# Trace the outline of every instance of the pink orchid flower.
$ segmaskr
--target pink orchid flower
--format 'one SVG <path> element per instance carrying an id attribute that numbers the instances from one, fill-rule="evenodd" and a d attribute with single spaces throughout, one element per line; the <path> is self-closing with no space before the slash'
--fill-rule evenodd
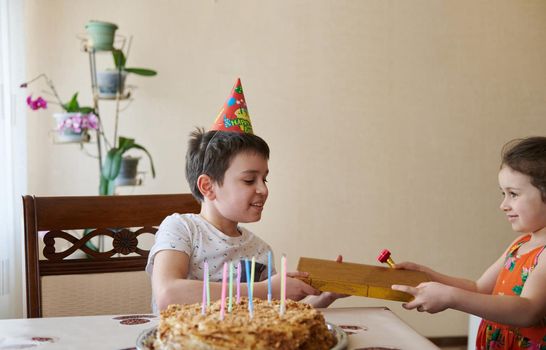
<path id="1" fill-rule="evenodd" d="M 27 105 L 33 110 L 46 109 L 47 107 L 47 101 L 42 98 L 43 97 L 39 97 L 35 100 L 32 100 L 32 95 L 29 95 L 27 98 Z"/>
<path id="2" fill-rule="evenodd" d="M 98 119 L 96 115 L 92 114 L 83 115 L 79 113 L 72 116 L 60 122 L 57 128 L 58 131 L 62 131 L 67 130 L 75 133 L 79 133 L 87 129 L 98 129 Z"/>

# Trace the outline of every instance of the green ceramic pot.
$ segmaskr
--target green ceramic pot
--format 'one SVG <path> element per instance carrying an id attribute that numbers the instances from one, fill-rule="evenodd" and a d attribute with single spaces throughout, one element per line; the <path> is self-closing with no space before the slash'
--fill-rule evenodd
<path id="1" fill-rule="evenodd" d="M 85 25 L 86 30 L 89 35 L 89 46 L 97 51 L 105 51 L 113 49 L 113 45 L 115 33 L 117 29 L 117 25 L 112 23 L 92 20 Z"/>

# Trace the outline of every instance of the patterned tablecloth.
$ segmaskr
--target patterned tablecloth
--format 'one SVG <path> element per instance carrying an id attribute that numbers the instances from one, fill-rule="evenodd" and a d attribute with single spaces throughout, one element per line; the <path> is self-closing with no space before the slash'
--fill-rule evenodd
<path id="1" fill-rule="evenodd" d="M 123 316 L 91 316 L 27 319 L 14 319 L 0 320 L 0 350 L 31 349 L 108 349 L 113 350 L 134 349 L 138 335 L 144 331 L 155 326 L 159 319 L 153 315 L 125 315 Z M 327 321 L 342 327 L 349 336 L 349 349 L 384 349 L 417 350 L 438 349 L 429 341 L 417 333 L 388 309 L 375 307 L 373 308 L 337 308 L 323 309 Z"/>

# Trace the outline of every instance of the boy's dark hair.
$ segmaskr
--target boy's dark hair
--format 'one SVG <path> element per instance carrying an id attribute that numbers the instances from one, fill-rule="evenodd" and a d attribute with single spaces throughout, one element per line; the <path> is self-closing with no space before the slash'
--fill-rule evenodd
<path id="1" fill-rule="evenodd" d="M 542 201 L 546 203 L 546 137 L 530 137 L 523 139 L 516 139 L 509 142 L 503 147 L 501 168 L 505 165 L 516 171 L 531 177 L 531 184 L 540 190 Z"/>
<path id="2" fill-rule="evenodd" d="M 262 155 L 265 159 L 269 159 L 270 150 L 266 142 L 258 136 L 252 134 L 223 131 L 211 131 L 205 132 L 203 128 L 199 128 L 191 133 L 188 145 L 188 150 L 186 156 L 186 177 L 193 195 L 198 201 L 202 202 L 204 198 L 197 186 L 197 179 L 202 174 L 208 175 L 211 179 L 221 185 L 223 184 L 224 175 L 235 156 L 243 152 L 248 152 Z"/>

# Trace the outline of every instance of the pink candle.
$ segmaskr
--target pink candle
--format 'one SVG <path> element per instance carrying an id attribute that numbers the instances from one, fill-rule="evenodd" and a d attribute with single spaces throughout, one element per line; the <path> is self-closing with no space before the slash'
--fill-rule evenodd
<path id="1" fill-rule="evenodd" d="M 220 318 L 222 321 L 224 319 L 225 309 L 226 299 L 227 279 L 227 262 L 224 262 L 223 268 L 221 297 L 221 301 Z"/>
<path id="2" fill-rule="evenodd" d="M 236 291 L 236 303 L 239 304 L 240 302 L 240 288 L 241 276 L 241 272 L 242 266 L 240 261 L 239 260 L 237 267 L 237 272 Z"/>
<path id="3" fill-rule="evenodd" d="M 207 261 L 205 261 L 205 271 L 206 291 L 207 307 L 210 307 L 210 291 L 209 270 L 209 266 Z"/>
<path id="4" fill-rule="evenodd" d="M 201 309 L 203 316 L 206 312 L 206 274 L 207 272 L 205 267 L 207 263 L 205 260 L 203 267 L 203 282 L 202 301 L 202 311 Z"/>

